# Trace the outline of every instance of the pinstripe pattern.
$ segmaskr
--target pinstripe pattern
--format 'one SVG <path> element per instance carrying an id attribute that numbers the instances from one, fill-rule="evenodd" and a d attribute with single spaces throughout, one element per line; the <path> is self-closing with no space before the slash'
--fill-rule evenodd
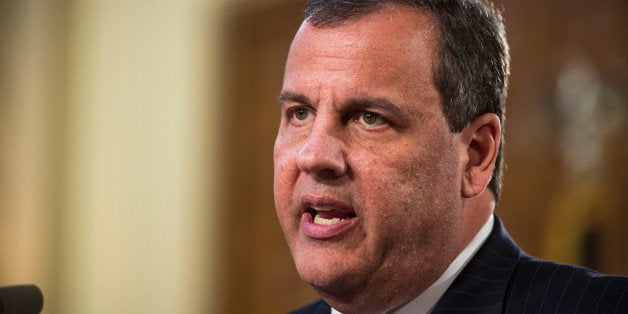
<path id="1" fill-rule="evenodd" d="M 438 303 L 433 313 L 606 313 L 628 313 L 628 295 L 625 291 L 628 286 L 628 277 L 603 275 L 584 268 L 540 260 L 529 256 L 519 248 L 503 228 L 500 220 L 495 217 L 495 225 L 491 234 L 485 243 Z"/>
<path id="2" fill-rule="evenodd" d="M 439 301 L 434 309 L 433 313 L 611 313 L 628 313 L 628 277 L 603 275 L 584 268 L 544 261 L 531 257 L 521 250 L 504 229 L 500 220 L 495 216 L 495 224 L 488 239 Z M 311 313 L 330 313 L 330 306 L 320 300 L 295 312 L 300 314 Z"/>

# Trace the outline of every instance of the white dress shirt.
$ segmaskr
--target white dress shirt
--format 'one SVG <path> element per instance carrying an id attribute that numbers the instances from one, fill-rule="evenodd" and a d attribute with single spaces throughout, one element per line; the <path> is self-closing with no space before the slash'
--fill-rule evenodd
<path id="1" fill-rule="evenodd" d="M 493 215 L 490 215 L 487 221 L 470 242 L 452 262 L 439 279 L 435 282 L 421 294 L 394 313 L 398 314 L 419 314 L 430 313 L 438 301 L 443 295 L 455 279 L 487 239 L 493 227 L 494 221 Z M 331 314 L 343 314 L 332 308 Z"/>

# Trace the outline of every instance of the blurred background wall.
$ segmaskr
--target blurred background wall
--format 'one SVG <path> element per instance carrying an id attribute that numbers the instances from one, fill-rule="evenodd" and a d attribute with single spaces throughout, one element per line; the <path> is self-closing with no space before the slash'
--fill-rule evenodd
<path id="1" fill-rule="evenodd" d="M 279 116 L 276 101 L 288 46 L 299 23 L 303 1 L 151 0 L 1 0 L 0 5 L 0 285 L 36 282 L 45 293 L 45 313 L 283 313 L 317 297 L 297 276 L 274 213 L 272 197 L 272 146 Z M 513 61 L 506 127 L 506 170 L 504 197 L 497 211 L 516 240 L 530 253 L 546 258 L 584 265 L 600 271 L 628 275 L 628 144 L 627 131 L 628 87 L 628 2 L 621 0 L 570 0 L 548 1 L 502 0 Z"/>

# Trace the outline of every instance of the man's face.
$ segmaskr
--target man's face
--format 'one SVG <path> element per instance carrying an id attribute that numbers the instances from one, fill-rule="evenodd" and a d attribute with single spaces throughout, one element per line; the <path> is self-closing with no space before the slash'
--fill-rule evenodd
<path id="1" fill-rule="evenodd" d="M 407 7 L 388 7 L 385 11 L 371 14 L 335 27 L 314 27 L 306 21 L 297 33 L 288 56 L 280 104 L 282 116 L 274 151 L 274 186 L 276 210 L 300 276 L 324 295 L 347 299 L 371 293 L 420 293 L 438 278 L 455 256 L 461 240 L 460 223 L 462 148 L 458 135 L 450 132 L 441 108 L 441 100 L 432 80 L 435 60 L 436 28 L 428 16 Z"/>

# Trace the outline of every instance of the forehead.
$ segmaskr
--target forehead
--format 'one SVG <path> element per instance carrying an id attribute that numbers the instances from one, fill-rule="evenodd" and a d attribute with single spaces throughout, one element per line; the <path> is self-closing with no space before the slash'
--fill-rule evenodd
<path id="1" fill-rule="evenodd" d="M 398 5 L 388 5 L 378 11 L 363 16 L 353 17 L 338 24 L 315 26 L 306 21 L 301 25 L 292 44 L 286 66 L 286 80 L 292 72 L 297 72 L 301 75 L 314 69 L 328 71 L 331 75 L 334 71 L 350 69 L 385 79 L 398 79 L 400 75 L 411 75 L 414 82 L 431 84 L 437 33 L 433 19 L 427 13 L 408 6 Z"/>

